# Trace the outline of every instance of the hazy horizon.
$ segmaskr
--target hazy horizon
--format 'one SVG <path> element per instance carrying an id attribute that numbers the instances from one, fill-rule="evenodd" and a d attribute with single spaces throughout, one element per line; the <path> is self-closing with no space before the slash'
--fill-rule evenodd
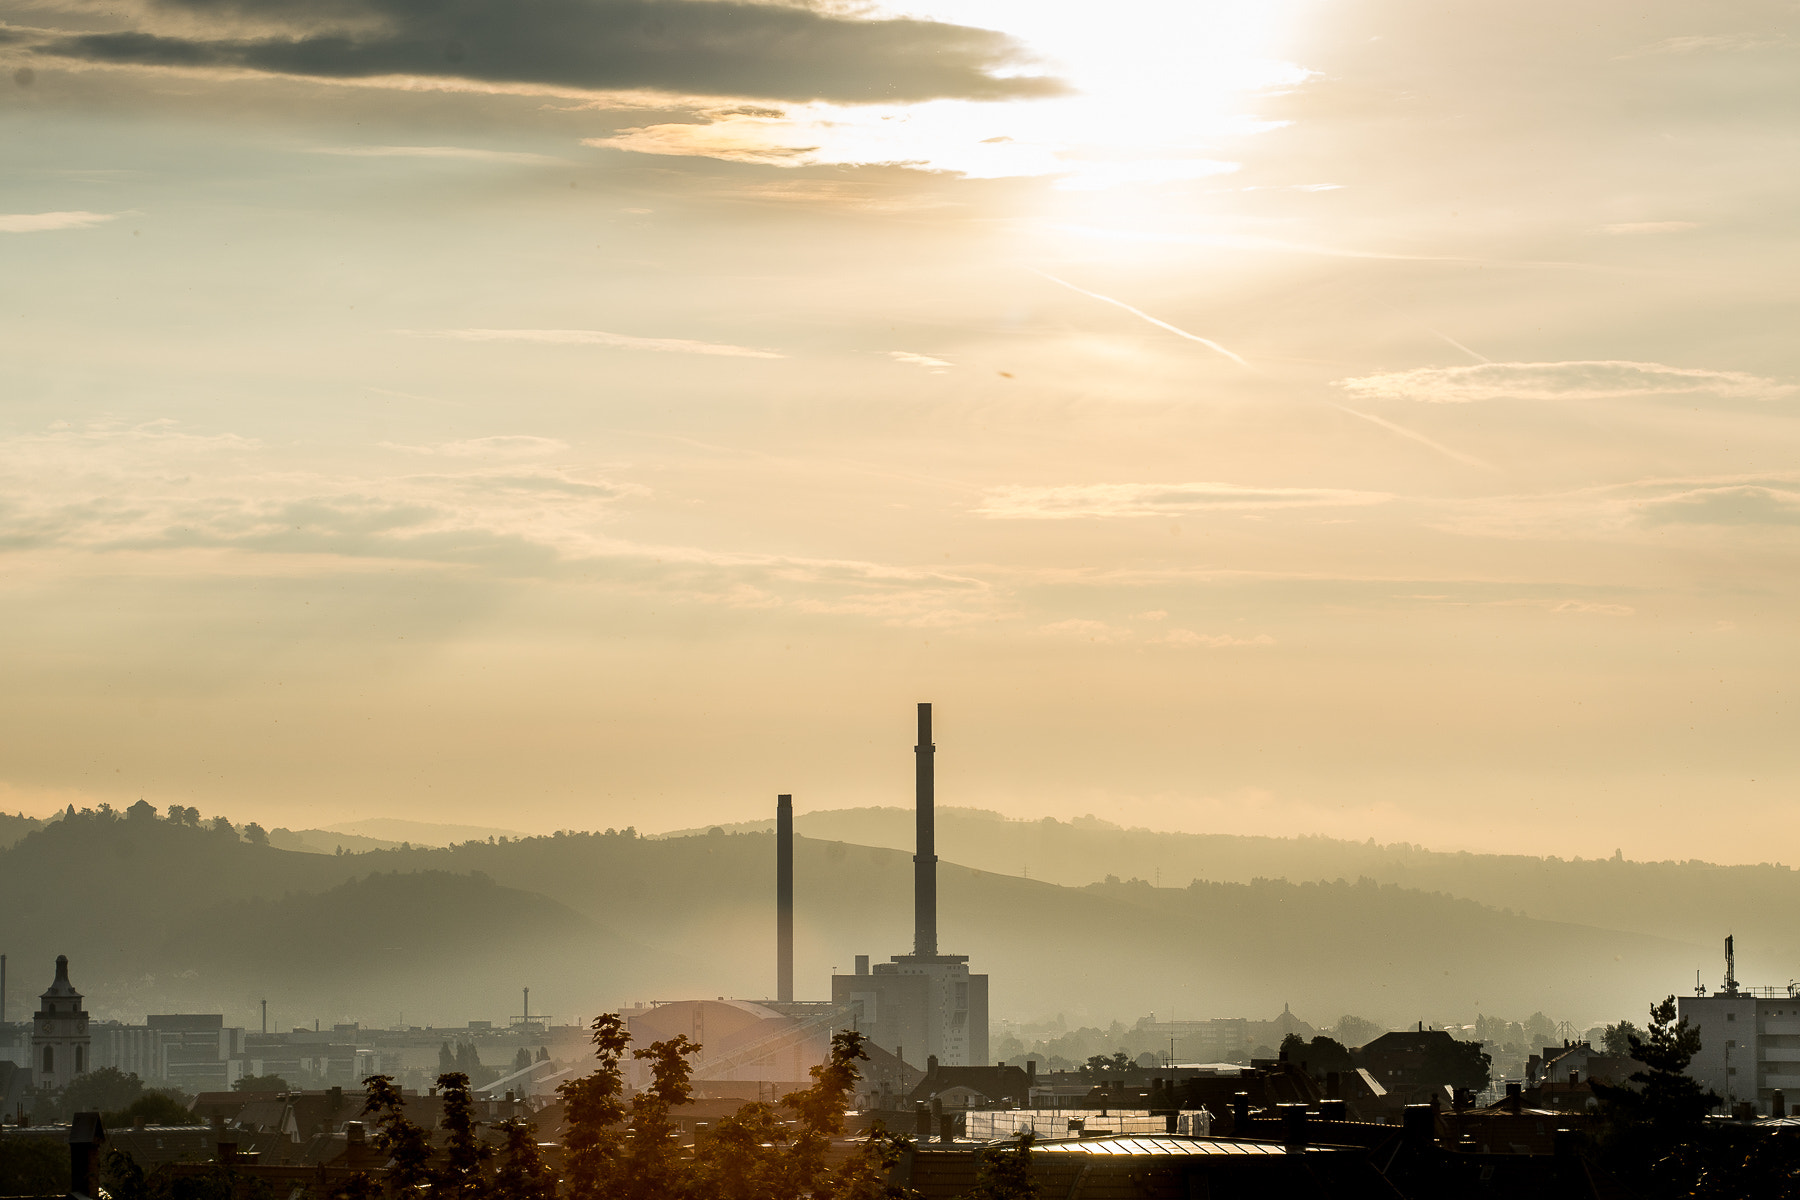
<path id="1" fill-rule="evenodd" d="M 1800 350 L 1795 343 L 1794 111 L 1800 50 L 1775 2 L 1442 6 L 1297 0 L 1077 5 L 689 5 L 652 31 L 601 0 L 511 16 L 483 0 L 441 11 L 372 0 L 313 7 L 193 0 L 0 0 L 0 267 L 11 286 L 0 441 L 1 810 L 33 813 L 146 799 L 300 830 L 382 818 L 517 829 L 671 829 L 761 819 L 783 791 L 804 811 L 911 803 L 912 704 L 936 704 L 940 801 L 1026 818 L 1095 815 L 1135 828 L 1416 842 L 1436 849 L 1750 863 L 1789 858 L 1800 826 L 1792 686 L 1800 658 Z"/>

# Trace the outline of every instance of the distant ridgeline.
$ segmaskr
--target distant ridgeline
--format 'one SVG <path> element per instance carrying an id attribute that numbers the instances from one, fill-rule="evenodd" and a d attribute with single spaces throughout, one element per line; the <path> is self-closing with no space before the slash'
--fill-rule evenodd
<path id="1" fill-rule="evenodd" d="M 41 827 L 43 822 L 35 818 L 27 817 L 22 814 L 13 815 L 0 812 L 0 849 L 11 846 L 31 831 Z"/>
<path id="2" fill-rule="evenodd" d="M 1635 1016 L 1712 964 L 1712 929 L 1735 927 L 1740 948 L 1775 963 L 1800 957 L 1800 934 L 1781 926 L 1800 901 L 1800 876 L 1789 869 L 1441 854 L 1347 842 L 1157 834 L 1086 823 L 1011 822 L 939 810 L 941 932 L 990 972 L 995 1020 L 1065 1014 L 1073 1025 L 1104 1025 L 1154 1012 L 1186 1019 L 1298 1010 L 1322 1021 L 1350 1011 L 1397 1025 L 1545 1011 L 1594 1022 Z M 377 1025 L 506 1017 L 529 985 L 534 1005 L 570 1021 L 638 999 L 690 996 L 768 997 L 774 991 L 774 838 L 759 831 L 645 839 L 629 829 L 340 854 L 284 850 L 259 829 L 183 811 L 170 821 L 145 804 L 128 812 L 68 813 L 0 851 L 0 897 L 15 978 L 63 953 L 79 964 L 96 1018 L 160 1011 L 225 1011 L 236 1024 L 255 1024 L 258 1000 L 268 997 L 272 1028 L 356 1020 Z M 867 945 L 905 945 L 911 928 L 911 862 L 881 809 L 802 815 L 795 856 L 797 998 L 823 998 L 831 971 Z M 821 840 L 820 830 L 855 827 L 882 836 Z"/>

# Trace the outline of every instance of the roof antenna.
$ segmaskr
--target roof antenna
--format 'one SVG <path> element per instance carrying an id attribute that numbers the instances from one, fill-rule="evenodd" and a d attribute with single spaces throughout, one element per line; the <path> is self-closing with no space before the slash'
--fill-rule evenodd
<path id="1" fill-rule="evenodd" d="M 1738 993 L 1738 985 L 1735 976 L 1734 953 L 1734 937 L 1729 935 L 1725 940 L 1725 949 L 1726 969 L 1723 990 L 1725 994 L 1734 995 Z"/>

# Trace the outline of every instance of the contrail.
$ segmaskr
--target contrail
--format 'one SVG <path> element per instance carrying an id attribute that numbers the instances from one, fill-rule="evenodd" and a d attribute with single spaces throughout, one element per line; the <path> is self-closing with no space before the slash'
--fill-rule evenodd
<path id="1" fill-rule="evenodd" d="M 1474 351 L 1448 335 L 1430 327 L 1425 327 L 1430 332 L 1445 342 L 1466 354 L 1479 363 L 1490 363 L 1492 360 Z"/>
<path id="2" fill-rule="evenodd" d="M 1396 434 L 1427 446 L 1462 464 L 1488 470 L 1496 470 L 1491 464 L 1446 446 L 1429 438 L 1422 434 L 1375 415 L 1359 411 L 1327 400 L 1329 406 L 1377 425 Z"/>
<path id="3" fill-rule="evenodd" d="M 1028 268 L 1045 279 L 1090 298 L 1118 307 L 1151 324 L 1183 338 L 1200 344 L 1247 368 L 1251 365 L 1238 355 L 1212 340 L 1196 335 L 1152 316 L 1124 302 L 1080 287 L 1055 276 L 1034 268 Z"/>

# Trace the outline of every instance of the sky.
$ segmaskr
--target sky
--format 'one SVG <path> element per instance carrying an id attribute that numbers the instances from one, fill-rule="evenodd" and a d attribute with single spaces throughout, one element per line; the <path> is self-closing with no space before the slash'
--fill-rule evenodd
<path id="1" fill-rule="evenodd" d="M 0 808 L 31 813 L 141 799 L 297 828 L 386 816 L 523 829 L 690 826 L 765 816 L 782 791 L 802 810 L 910 802 L 914 702 L 936 704 L 940 802 L 1170 829 L 1408 841 L 1439 848 L 1748 862 L 1791 859 L 1800 817 L 1794 678 L 1800 663 L 1799 47 L 1793 3 L 1288 0 L 727 3 L 723 0 L 0 0 Z"/>

